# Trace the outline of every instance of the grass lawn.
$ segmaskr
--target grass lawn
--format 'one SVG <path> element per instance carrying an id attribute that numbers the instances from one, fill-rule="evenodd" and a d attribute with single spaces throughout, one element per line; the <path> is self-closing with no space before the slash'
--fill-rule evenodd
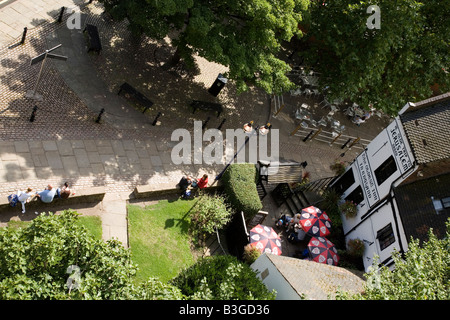
<path id="1" fill-rule="evenodd" d="M 136 279 L 137 282 L 144 281 L 151 277 L 158 277 L 161 281 L 166 282 L 178 274 L 180 270 L 191 265 L 195 262 L 195 258 L 191 251 L 191 243 L 188 230 L 190 222 L 189 211 L 195 204 L 197 200 L 162 200 L 155 204 L 144 208 L 134 205 L 128 205 L 129 241 L 132 254 L 132 259 L 134 263 L 138 264 L 139 269 Z"/>
<path id="2" fill-rule="evenodd" d="M 84 225 L 87 229 L 89 233 L 95 237 L 96 239 L 101 240 L 102 238 L 102 225 L 101 218 L 98 216 L 80 216 L 78 222 L 80 225 Z M 16 221 L 12 220 L 8 222 L 8 227 L 13 228 L 24 228 L 28 226 L 31 222 L 32 221 Z"/>

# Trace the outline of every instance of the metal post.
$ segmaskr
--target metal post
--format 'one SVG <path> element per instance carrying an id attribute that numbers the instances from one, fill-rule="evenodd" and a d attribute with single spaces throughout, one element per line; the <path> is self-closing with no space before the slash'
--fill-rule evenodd
<path id="1" fill-rule="evenodd" d="M 329 145 L 331 146 L 342 134 L 343 133 L 339 133 L 333 140 Z"/>
<path id="2" fill-rule="evenodd" d="M 61 9 L 59 17 L 57 21 L 59 23 L 63 22 L 62 21 L 62 19 L 65 9 L 64 5 L 62 8 L 61 6 Z"/>
<path id="3" fill-rule="evenodd" d="M 301 122 L 291 133 L 290 135 L 292 136 L 293 135 L 300 129 L 302 125 L 301 126 Z"/>
<path id="4" fill-rule="evenodd" d="M 311 138 L 310 141 L 314 139 L 317 135 L 321 133 L 322 129 L 323 128 L 319 128 L 316 132 Z"/>
<path id="5" fill-rule="evenodd" d="M 98 123 L 100 122 L 102 114 L 106 111 L 105 110 L 103 107 L 100 111 L 100 112 L 95 122 Z"/>
<path id="6" fill-rule="evenodd" d="M 35 86 L 31 97 L 34 98 L 35 95 L 37 90 L 38 85 L 40 81 L 41 76 L 46 59 L 47 58 L 48 50 L 46 50 L 44 58 L 41 64 L 41 66 Z"/>
<path id="7" fill-rule="evenodd" d="M 27 31 L 27 27 L 24 27 L 24 29 L 22 37 L 20 44 L 24 44 L 26 37 Z"/>
<path id="8" fill-rule="evenodd" d="M 37 109 L 37 108 L 36 104 L 33 108 L 33 110 L 29 121 L 32 122 L 34 122 Z"/>
<path id="9" fill-rule="evenodd" d="M 204 130 L 206 126 L 210 119 L 210 117 L 207 117 L 206 121 L 204 122 L 202 126 L 202 130 Z"/>
<path id="10" fill-rule="evenodd" d="M 314 130 L 310 130 L 312 131 L 303 139 L 303 142 L 306 142 L 312 134 L 313 134 Z"/>
<path id="11" fill-rule="evenodd" d="M 341 146 L 341 149 L 344 149 L 346 146 L 351 140 L 351 138 L 350 138 L 344 143 L 345 144 Z"/>
<path id="12" fill-rule="evenodd" d="M 154 120 L 152 124 L 154 126 L 157 124 L 158 120 L 158 119 L 162 114 L 163 113 L 159 112 L 158 113 Z"/>
<path id="13" fill-rule="evenodd" d="M 360 139 L 358 136 L 349 146 L 348 148 L 350 149 L 351 147 L 357 143 Z"/>

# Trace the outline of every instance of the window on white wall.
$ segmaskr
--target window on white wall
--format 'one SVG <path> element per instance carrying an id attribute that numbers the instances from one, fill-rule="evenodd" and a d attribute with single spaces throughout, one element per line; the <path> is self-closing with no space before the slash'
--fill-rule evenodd
<path id="1" fill-rule="evenodd" d="M 375 174 L 378 185 L 380 185 L 385 181 L 394 173 L 397 171 L 397 166 L 395 162 L 394 156 L 390 156 L 387 160 L 382 163 L 375 171 Z"/>
<path id="2" fill-rule="evenodd" d="M 388 224 L 388 225 L 377 231 L 377 237 L 376 237 L 379 243 L 381 251 L 388 247 L 393 243 L 395 242 L 395 238 L 392 227 L 391 223 Z"/>
<path id="3" fill-rule="evenodd" d="M 354 184 L 355 180 L 353 172 L 353 168 L 350 168 L 347 172 L 342 175 L 333 186 L 333 187 L 337 192 L 341 194 L 343 193 L 350 187 Z"/>

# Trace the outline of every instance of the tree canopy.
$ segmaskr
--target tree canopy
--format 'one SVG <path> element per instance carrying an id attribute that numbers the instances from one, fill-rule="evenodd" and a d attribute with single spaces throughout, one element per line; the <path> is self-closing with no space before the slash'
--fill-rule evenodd
<path id="1" fill-rule="evenodd" d="M 129 250 L 124 248 L 118 240 L 110 240 L 106 242 L 96 239 L 88 233 L 85 227 L 74 222 L 78 219 L 79 214 L 71 210 L 66 210 L 61 215 L 47 214 L 42 214 L 31 222 L 26 228 L 0 228 L 0 299 L 15 300 L 39 300 L 52 299 L 63 300 L 70 299 L 74 300 L 129 299 L 181 299 L 183 296 L 177 288 L 163 283 L 153 278 L 138 286 L 134 285 L 133 280 L 137 266 L 132 263 Z"/>
<path id="2" fill-rule="evenodd" d="M 407 102 L 419 101 L 428 98 L 432 95 L 432 86 L 438 87 L 441 93 L 449 91 L 450 85 L 449 67 L 450 57 L 450 28 L 448 22 L 448 16 L 450 12 L 450 2 L 442 0 L 432 1 L 423 1 L 405 0 L 399 1 L 381 0 L 373 1 L 347 0 L 319 1 L 312 1 L 309 13 L 303 26 L 307 29 L 303 44 L 299 49 L 307 64 L 322 74 L 321 79 L 321 86 L 328 86 L 330 100 L 336 98 L 349 99 L 366 108 L 371 102 L 376 108 L 395 115 Z M 377 5 L 380 9 L 380 28 L 369 29 L 367 23 L 372 14 L 366 12 L 370 5 Z"/>
<path id="3" fill-rule="evenodd" d="M 450 243 L 450 219 L 447 223 L 447 230 L 444 238 L 440 241 L 434 234 L 432 229 L 429 230 L 429 239 L 421 245 L 419 240 L 411 239 L 408 250 L 403 257 L 396 251 L 393 256 L 395 267 L 392 272 L 386 266 L 381 266 L 375 261 L 371 271 L 366 274 L 365 293 L 354 295 L 342 294 L 339 298 L 350 299 L 377 300 L 450 300 L 450 257 L 449 253 Z"/>
<path id="4" fill-rule="evenodd" d="M 195 264 L 175 277 L 172 283 L 164 283 L 152 276 L 144 282 L 136 283 L 135 276 L 138 266 L 132 262 L 130 250 L 123 247 L 122 243 L 116 240 L 103 241 L 90 235 L 85 227 L 77 223 L 79 214 L 72 210 L 67 210 L 58 215 L 50 213 L 40 215 L 24 228 L 0 228 L 0 300 L 158 300 L 215 299 L 228 297 L 261 299 L 272 298 L 262 282 L 256 277 L 256 273 L 247 265 L 230 256 L 213 257 Z M 186 287 L 187 281 L 194 281 L 195 285 L 187 291 Z"/>
<path id="5" fill-rule="evenodd" d="M 120 20 L 127 18 L 131 30 L 136 34 L 145 34 L 152 38 L 160 39 L 170 34 L 177 34 L 172 39 L 173 43 L 177 48 L 175 58 L 181 58 L 189 65 L 193 65 L 194 61 L 193 56 L 196 54 L 208 60 L 227 66 L 229 70 L 227 77 L 235 81 L 237 88 L 239 92 L 247 90 L 249 85 L 257 85 L 269 93 L 280 93 L 291 89 L 293 84 L 289 80 L 285 73 L 291 69 L 286 63 L 277 57 L 282 41 L 289 41 L 294 37 L 301 37 L 302 34 L 297 25 L 302 19 L 302 13 L 306 11 L 310 0 L 285 0 L 281 1 L 261 0 L 219 0 L 215 1 L 195 0 L 100 0 L 113 18 Z"/>

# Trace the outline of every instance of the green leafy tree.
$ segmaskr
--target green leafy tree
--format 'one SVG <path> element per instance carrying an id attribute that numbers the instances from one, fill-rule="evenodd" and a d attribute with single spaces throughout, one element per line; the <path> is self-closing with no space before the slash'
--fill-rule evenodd
<path id="1" fill-rule="evenodd" d="M 194 64 L 193 54 L 195 54 L 228 67 L 230 72 L 225 76 L 235 81 L 239 91 L 247 90 L 249 85 L 256 85 L 271 93 L 279 93 L 290 89 L 292 84 L 285 74 L 291 68 L 276 56 L 280 49 L 282 41 L 288 41 L 294 37 L 301 37 L 301 32 L 298 28 L 298 24 L 302 19 L 302 13 L 307 10 L 310 0 L 286 0 L 282 1 L 260 0 L 219 0 L 215 1 L 195 0 L 99 0 L 104 4 L 105 8 L 115 19 L 120 20 L 127 18 L 131 30 L 136 34 L 145 34 L 152 38 L 161 39 L 170 34 L 177 34 L 172 40 L 173 45 L 177 48 L 172 60 L 173 64 L 183 59 L 188 66 Z"/>
<path id="2" fill-rule="evenodd" d="M 379 109 L 394 115 L 408 102 L 419 101 L 430 97 L 433 93 L 431 87 L 438 87 L 441 93 L 449 91 L 450 85 L 449 68 L 450 60 L 450 28 L 448 22 L 448 17 L 450 10 L 450 2 L 442 0 L 430 1 L 405 0 L 399 1 L 384 0 L 370 1 L 350 0 L 336 0 L 330 1 L 316 0 L 311 2 L 311 10 L 304 27 L 308 29 L 303 48 L 299 48 L 301 53 L 305 58 L 306 63 L 322 74 L 320 80 L 322 86 L 328 86 L 329 101 L 336 98 L 349 99 L 365 107 L 370 104 Z M 377 5 L 380 9 L 380 28 L 368 29 L 367 21 L 371 14 L 366 11 L 370 5 Z"/>
<path id="3" fill-rule="evenodd" d="M 222 255 L 218 256 L 212 256 L 201 259 L 196 263 L 182 272 L 176 277 L 169 282 L 179 288 L 188 299 L 207 300 L 271 300 L 275 299 L 275 293 L 269 291 L 257 276 L 257 273 L 246 264 L 238 261 L 236 257 L 227 255 L 225 256 Z"/>
<path id="4" fill-rule="evenodd" d="M 25 228 L 14 229 L 8 228 L 0 228 L 0 299 L 36 300 L 51 299 L 77 299 L 81 300 L 102 299 L 181 299 L 183 296 L 179 290 L 169 285 L 163 284 L 155 279 L 151 279 L 142 285 L 134 286 L 133 281 L 137 266 L 132 263 L 129 250 L 124 248 L 118 240 L 110 240 L 106 242 L 96 239 L 88 233 L 85 227 L 76 223 L 79 214 L 71 210 L 66 210 L 61 215 L 42 214 L 34 220 Z"/>
<path id="5" fill-rule="evenodd" d="M 431 228 L 429 231 L 429 240 L 424 242 L 421 247 L 419 240 L 412 240 L 409 244 L 408 250 L 403 258 L 397 251 L 392 255 L 396 266 L 392 272 L 387 267 L 379 265 L 376 260 L 370 272 L 365 275 L 367 279 L 364 294 L 351 295 L 341 292 L 339 298 L 346 299 L 381 300 L 381 299 L 402 300 L 450 300 L 450 288 L 449 284 L 450 274 L 450 257 L 449 253 L 450 243 L 450 219 L 447 223 L 447 230 L 445 238 L 440 241 L 433 233 Z"/>
<path id="6" fill-rule="evenodd" d="M 214 228 L 220 229 L 224 226 L 231 220 L 232 212 L 222 196 L 218 195 L 213 195 L 203 194 L 200 198 L 193 209 L 191 215 L 191 220 L 194 229 L 202 233 L 209 234 L 214 232 L 216 230 Z"/>

